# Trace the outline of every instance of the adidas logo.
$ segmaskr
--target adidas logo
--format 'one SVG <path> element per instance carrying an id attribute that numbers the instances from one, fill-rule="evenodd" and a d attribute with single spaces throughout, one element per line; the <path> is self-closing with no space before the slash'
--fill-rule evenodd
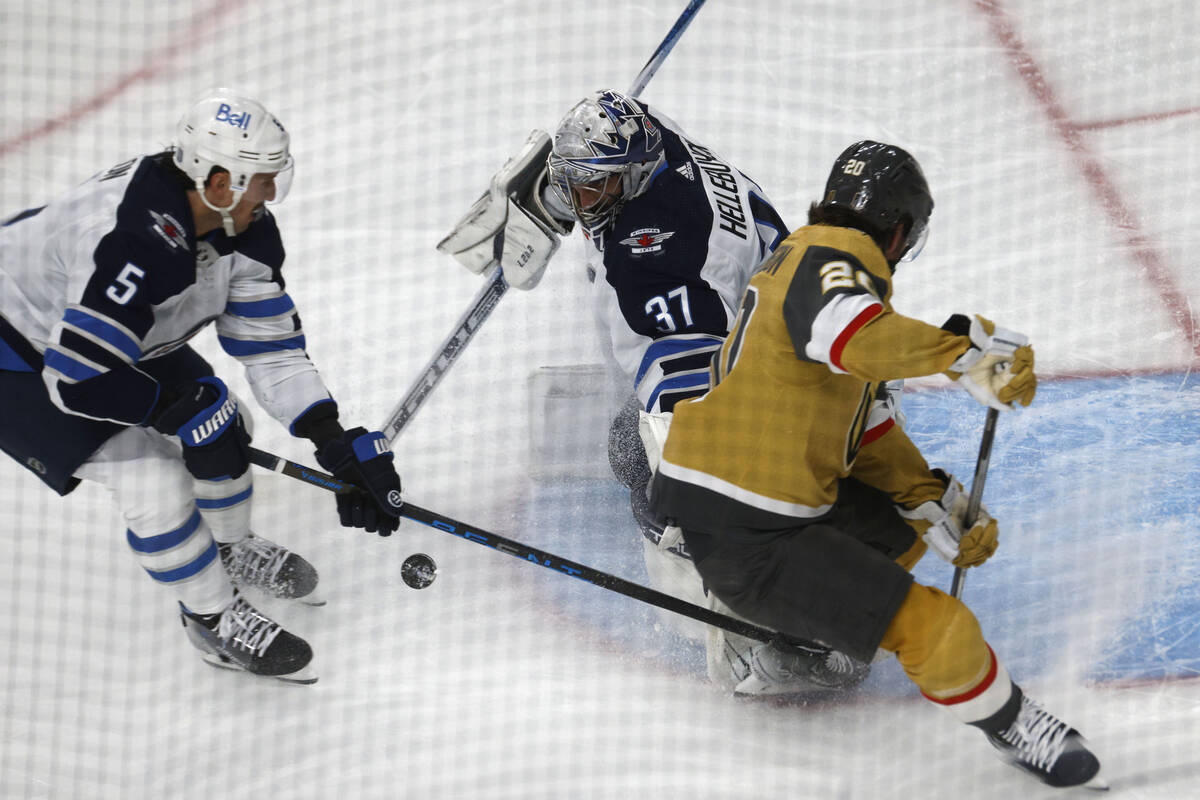
<path id="1" fill-rule="evenodd" d="M 691 162 L 688 162 L 674 170 L 689 181 L 694 181 L 694 171 Z"/>

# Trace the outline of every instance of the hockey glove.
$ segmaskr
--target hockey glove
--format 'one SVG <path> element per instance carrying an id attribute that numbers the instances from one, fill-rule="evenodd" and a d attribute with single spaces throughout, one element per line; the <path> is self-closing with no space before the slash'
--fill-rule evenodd
<path id="1" fill-rule="evenodd" d="M 318 449 L 315 455 L 320 464 L 340 480 L 360 487 L 364 491 L 337 495 L 337 506 L 341 524 L 346 527 L 362 528 L 369 532 L 376 532 L 381 536 L 390 536 L 399 526 L 402 505 L 401 481 L 393 466 L 394 454 L 388 449 L 384 435 L 379 432 L 368 432 L 361 426 L 344 432 Z"/>
<path id="2" fill-rule="evenodd" d="M 947 482 L 947 488 L 940 501 L 928 501 L 912 509 L 897 508 L 898 512 L 913 525 L 927 545 L 943 559 L 957 567 L 966 568 L 982 565 L 996 550 L 998 545 L 998 525 L 984 507 L 980 506 L 977 518 L 968 530 L 965 518 L 969 502 L 959 481 L 941 470 L 933 471 Z"/>
<path id="3" fill-rule="evenodd" d="M 1036 394 L 1037 379 L 1034 370 L 1034 352 L 1024 335 L 995 326 L 991 321 L 977 315 L 969 321 L 962 315 L 955 315 L 941 327 L 956 334 L 969 336 L 972 345 L 951 366 L 946 374 L 958 382 L 981 404 L 1000 410 L 1012 410 L 1013 402 L 1028 407 Z"/>
<path id="4" fill-rule="evenodd" d="M 157 413 L 152 413 L 151 426 L 165 434 L 178 436 L 183 444 L 182 455 L 186 468 L 193 477 L 204 480 L 240 477 L 249 466 L 248 446 L 251 439 L 238 410 L 237 400 L 219 378 L 205 377 L 179 387 L 178 391 L 162 404 L 166 407 Z"/>
<path id="5" fill-rule="evenodd" d="M 528 290 L 536 286 L 559 245 L 559 237 L 569 232 L 572 222 L 566 222 L 555 215 L 555 209 L 547 207 L 544 198 L 547 176 L 546 161 L 552 147 L 548 133 L 535 129 L 530 135 L 520 152 L 506 163 L 492 178 L 489 188 L 474 204 L 454 228 L 437 246 L 438 251 L 450 254 L 476 275 L 499 265 L 508 284 L 517 289 Z"/>

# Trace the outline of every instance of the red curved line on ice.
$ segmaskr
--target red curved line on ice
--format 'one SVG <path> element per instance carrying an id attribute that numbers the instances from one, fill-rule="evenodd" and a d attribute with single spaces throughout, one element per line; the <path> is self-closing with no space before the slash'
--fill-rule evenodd
<path id="1" fill-rule="evenodd" d="M 1103 164 L 1085 142 L 1082 133 L 1089 128 L 1072 120 L 1050 85 L 1038 63 L 1020 38 L 1015 27 L 1001 6 L 1001 0 L 975 0 L 974 6 L 986 16 L 992 33 L 1004 49 L 1028 89 L 1052 124 L 1060 139 L 1073 156 L 1076 165 L 1096 196 L 1112 224 L 1171 316 L 1183 332 L 1189 344 L 1193 358 L 1200 358 L 1200 336 L 1186 296 L 1177 283 L 1160 249 L 1151 244 L 1138 217 L 1126 203 Z"/>
<path id="2" fill-rule="evenodd" d="M 180 50 L 212 31 L 226 14 L 244 4 L 246 0 L 218 0 L 212 7 L 193 16 L 186 24 L 182 33 L 155 53 L 151 53 L 142 67 L 120 78 L 112 85 L 59 115 L 44 121 L 0 143 L 0 159 L 32 142 L 54 133 L 101 109 L 133 85 L 152 79 L 168 67 Z"/>

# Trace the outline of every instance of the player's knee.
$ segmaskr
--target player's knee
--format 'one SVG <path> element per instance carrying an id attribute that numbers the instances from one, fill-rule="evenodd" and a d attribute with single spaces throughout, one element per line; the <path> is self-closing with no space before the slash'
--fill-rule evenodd
<path id="1" fill-rule="evenodd" d="M 171 529 L 190 516 L 195 509 L 192 478 L 179 458 L 172 457 L 151 457 L 142 460 L 115 465 L 108 486 L 128 526 L 135 531 L 158 531 Z"/>
<path id="2" fill-rule="evenodd" d="M 886 633 L 882 645 L 884 649 L 894 652 L 906 673 L 923 692 L 933 697 L 967 691 L 984 679 L 991 663 L 989 652 L 976 617 L 961 601 L 935 588 L 914 583 Z"/>

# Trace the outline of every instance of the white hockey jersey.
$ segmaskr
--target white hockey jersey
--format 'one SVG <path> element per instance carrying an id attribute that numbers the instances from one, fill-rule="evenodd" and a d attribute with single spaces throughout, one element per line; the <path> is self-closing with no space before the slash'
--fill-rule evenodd
<path id="1" fill-rule="evenodd" d="M 145 421 L 163 388 L 138 365 L 180 347 L 213 321 L 222 347 L 244 364 L 256 398 L 266 411 L 289 428 L 306 410 L 332 399 L 305 351 L 305 338 L 294 304 L 286 292 L 281 270 L 285 256 L 278 228 L 269 212 L 233 239 L 218 229 L 197 241 L 184 188 L 163 154 L 134 159 L 97 174 L 49 205 L 23 212 L 0 224 L 0 369 L 42 372 L 51 398 L 65 412 L 134 426 Z"/>
<path id="2" fill-rule="evenodd" d="M 679 399 L 700 395 L 709 388 L 709 362 L 731 327 L 743 291 L 761 262 L 789 232 L 760 187 L 709 149 L 688 139 L 675 123 L 650 108 L 650 117 L 662 132 L 665 160 L 643 193 L 627 202 L 610 225 L 592 237 L 602 263 L 592 268 L 594 306 L 602 327 L 607 330 L 615 359 L 634 384 L 641 406 L 649 411 L 669 411 Z"/>

